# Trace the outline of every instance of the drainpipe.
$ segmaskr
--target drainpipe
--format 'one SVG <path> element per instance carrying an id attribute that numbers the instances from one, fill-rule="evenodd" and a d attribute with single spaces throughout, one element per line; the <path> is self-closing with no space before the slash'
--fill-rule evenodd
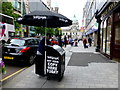
<path id="1" fill-rule="evenodd" d="M 96 52 L 100 52 L 100 40 L 101 42 L 100 37 L 100 31 L 101 21 L 103 20 L 99 19 L 102 17 L 99 15 L 98 14 L 98 9 L 95 14 L 95 18 L 97 19 L 98 26 L 97 37 L 97 41 Z"/>

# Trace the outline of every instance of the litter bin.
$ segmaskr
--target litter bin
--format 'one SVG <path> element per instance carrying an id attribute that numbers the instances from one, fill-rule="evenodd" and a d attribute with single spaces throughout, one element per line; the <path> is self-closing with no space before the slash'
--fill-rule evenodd
<path id="1" fill-rule="evenodd" d="M 57 45 L 53 45 L 55 46 L 46 46 L 46 75 L 48 80 L 52 78 L 57 79 L 58 79 L 58 82 L 59 80 L 60 82 L 63 77 L 65 69 L 65 50 L 59 46 Z"/>

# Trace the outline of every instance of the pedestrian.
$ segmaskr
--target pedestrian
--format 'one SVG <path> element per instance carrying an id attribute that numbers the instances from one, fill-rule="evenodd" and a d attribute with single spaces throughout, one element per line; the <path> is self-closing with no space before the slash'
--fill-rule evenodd
<path id="1" fill-rule="evenodd" d="M 65 48 L 67 43 L 67 38 L 65 34 L 64 38 L 64 42 Z"/>
<path id="2" fill-rule="evenodd" d="M 49 40 L 51 38 L 51 35 L 49 33 L 46 34 L 46 37 L 43 37 L 43 39 L 39 42 L 39 45 L 37 50 L 37 54 L 35 59 L 35 66 L 36 66 L 36 74 L 42 75 L 41 76 L 46 76 L 44 75 L 45 47 L 46 45 L 51 45 L 51 42 Z M 45 44 L 47 44 L 45 45 Z M 46 41 L 45 40 L 46 40 Z"/>
<path id="3" fill-rule="evenodd" d="M 87 45 L 87 41 L 85 37 L 83 40 L 84 49 L 85 48 L 87 48 L 86 43 Z"/>
<path id="4" fill-rule="evenodd" d="M 46 45 L 51 45 L 51 44 L 50 40 L 51 36 L 48 32 L 46 35 L 46 37 L 42 37 L 44 38 L 39 42 L 39 44 L 37 52 L 38 50 L 37 54 L 39 51 L 39 54 L 44 55 L 45 51 L 45 39 L 46 41 Z"/>
<path id="5" fill-rule="evenodd" d="M 60 34 L 58 37 L 58 44 L 61 48 L 62 46 L 62 42 Z"/>
<path id="6" fill-rule="evenodd" d="M 76 47 L 77 45 L 78 47 L 78 42 L 77 37 L 74 41 Z"/>
<path id="7" fill-rule="evenodd" d="M 73 40 L 74 39 L 70 38 L 69 42 L 71 45 L 72 47 L 73 45 Z"/>
<path id="8" fill-rule="evenodd" d="M 90 47 L 91 47 L 92 41 L 92 40 L 89 36 L 88 38 L 88 42 Z"/>

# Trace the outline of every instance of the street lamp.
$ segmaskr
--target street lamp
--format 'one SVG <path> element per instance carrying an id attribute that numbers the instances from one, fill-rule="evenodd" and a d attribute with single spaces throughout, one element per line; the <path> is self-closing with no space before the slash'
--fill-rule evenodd
<path id="1" fill-rule="evenodd" d="M 97 37 L 97 41 L 96 52 L 100 52 L 100 31 L 101 21 L 103 20 L 99 19 L 102 17 L 98 14 L 98 12 L 99 14 L 98 9 L 95 14 L 95 18 L 97 19 L 98 26 Z"/>

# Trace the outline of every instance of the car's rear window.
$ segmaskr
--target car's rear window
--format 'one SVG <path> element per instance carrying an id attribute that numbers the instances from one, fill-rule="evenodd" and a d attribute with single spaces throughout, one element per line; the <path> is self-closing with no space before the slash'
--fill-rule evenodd
<path id="1" fill-rule="evenodd" d="M 24 46 L 25 44 L 25 40 L 17 39 L 12 39 L 8 42 L 6 43 L 9 44 L 19 46 Z"/>

